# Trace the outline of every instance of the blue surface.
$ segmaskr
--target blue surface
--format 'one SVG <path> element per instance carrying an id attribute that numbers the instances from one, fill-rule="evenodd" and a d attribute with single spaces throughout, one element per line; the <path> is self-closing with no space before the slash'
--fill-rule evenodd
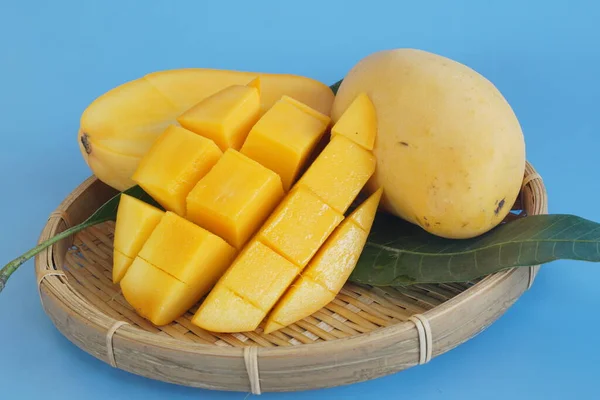
<path id="1" fill-rule="evenodd" d="M 300 73 L 332 84 L 358 60 L 376 50 L 397 47 L 416 47 L 449 56 L 478 70 L 497 85 L 516 111 L 526 135 L 528 158 L 545 178 L 552 213 L 574 213 L 600 222 L 598 175 L 600 142 L 599 4 L 591 2 L 490 2 L 474 1 L 430 2 L 268 1 L 247 3 L 186 1 L 153 3 L 148 1 L 48 2 L 5 0 L 0 3 L 0 182 L 1 260 L 8 261 L 33 246 L 48 215 L 66 195 L 90 174 L 77 149 L 76 133 L 81 112 L 97 96 L 116 85 L 154 70 L 193 66 Z M 557 399 L 597 397 L 600 350 L 596 338 L 600 322 L 599 265 L 560 261 L 543 268 L 533 288 L 493 326 L 469 342 L 423 366 L 369 382 L 329 390 L 281 395 L 263 395 L 268 399 L 365 398 L 369 396 L 418 399 Z M 32 261 L 16 273 L 0 297 L 0 399 L 134 399 L 244 399 L 247 394 L 201 391 L 148 380 L 114 369 L 79 350 L 60 335 L 43 312 L 36 293 Z"/>

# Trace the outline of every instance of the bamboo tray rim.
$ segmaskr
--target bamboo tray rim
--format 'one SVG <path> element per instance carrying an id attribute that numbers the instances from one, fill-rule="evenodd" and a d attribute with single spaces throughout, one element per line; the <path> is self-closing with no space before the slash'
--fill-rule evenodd
<path id="1" fill-rule="evenodd" d="M 50 301 L 61 308 L 66 313 L 76 318 L 102 335 L 106 334 L 107 352 L 111 352 L 116 340 L 131 341 L 158 348 L 189 354 L 238 358 L 243 359 L 248 355 L 244 347 L 227 347 L 181 340 L 175 338 L 157 335 L 111 317 L 89 302 L 69 286 L 67 276 L 59 271 L 62 264 L 61 241 L 40 252 L 35 258 L 36 274 L 41 304 L 48 315 L 46 304 Z M 415 329 L 417 323 L 410 321 L 403 321 L 368 332 L 333 340 L 290 346 L 262 347 L 256 346 L 259 359 L 294 356 L 311 358 L 317 356 L 325 357 L 372 343 L 390 340 L 404 332 Z M 484 294 L 523 268 L 512 268 L 485 277 L 480 281 L 448 300 L 420 314 L 432 324 L 440 316 L 455 310 L 465 303 L 471 301 Z M 62 201 L 55 211 L 51 213 L 38 241 L 42 242 L 80 221 L 71 221 L 70 210 L 83 194 L 94 185 L 102 184 L 94 175 L 84 181 Z M 536 196 L 526 213 L 531 214 L 547 213 L 547 196 L 541 176 L 527 162 L 521 196 L 526 188 L 531 192 L 535 189 Z M 529 267 L 529 282 L 526 290 L 532 285 L 540 266 Z M 433 348 L 429 350 L 434 354 L 430 359 L 438 355 Z M 110 363 L 116 367 L 118 359 Z M 337 366 L 343 366 L 351 363 L 341 363 Z M 528 208 L 523 203 L 523 209 Z"/>

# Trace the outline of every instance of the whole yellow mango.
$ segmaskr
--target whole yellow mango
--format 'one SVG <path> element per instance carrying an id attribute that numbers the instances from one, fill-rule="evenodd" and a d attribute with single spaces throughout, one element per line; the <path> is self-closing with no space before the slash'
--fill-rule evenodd
<path id="1" fill-rule="evenodd" d="M 467 66 L 447 58 L 424 51 L 412 49 L 394 49 L 374 53 L 360 60 L 349 72 L 340 86 L 333 104 L 331 117 L 334 123 L 362 92 L 367 94 L 375 107 L 378 124 L 377 135 L 373 151 L 377 161 L 377 168 L 368 185 L 369 192 L 383 187 L 382 208 L 441 237 L 454 238 L 467 238 L 477 236 L 491 229 L 500 223 L 510 210 L 520 190 L 525 166 L 525 146 L 523 134 L 515 113 L 497 88 L 488 80 Z"/>
<path id="2" fill-rule="evenodd" d="M 86 162 L 96 177 L 116 190 L 124 190 L 134 185 L 131 178 L 141 159 L 150 148 L 158 136 L 170 125 L 178 125 L 177 118 L 206 98 L 232 85 L 245 85 L 259 77 L 261 84 L 261 108 L 263 113 L 267 110 L 285 94 L 328 116 L 334 97 L 332 90 L 325 84 L 306 77 L 296 75 L 193 68 L 154 72 L 114 88 L 94 100 L 83 112 L 78 133 L 79 148 Z"/>

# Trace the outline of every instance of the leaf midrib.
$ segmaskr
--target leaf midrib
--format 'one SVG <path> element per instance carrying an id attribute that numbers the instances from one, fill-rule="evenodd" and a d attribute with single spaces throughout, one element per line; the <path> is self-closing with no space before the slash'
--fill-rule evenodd
<path id="1" fill-rule="evenodd" d="M 367 242 L 367 245 L 380 249 L 392 252 L 396 254 L 406 254 L 426 256 L 449 256 L 467 254 L 493 248 L 511 244 L 520 243 L 563 243 L 561 242 L 570 243 L 586 243 L 593 244 L 591 243 L 599 244 L 600 239 L 590 240 L 580 240 L 558 239 L 542 239 L 536 240 L 531 239 L 527 240 L 509 241 L 507 242 L 499 243 L 464 251 L 443 253 L 432 253 L 418 252 L 411 250 L 401 250 L 372 242 Z"/>

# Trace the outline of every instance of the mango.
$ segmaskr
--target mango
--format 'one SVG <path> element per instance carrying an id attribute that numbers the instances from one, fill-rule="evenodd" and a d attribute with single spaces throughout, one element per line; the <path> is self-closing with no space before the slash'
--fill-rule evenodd
<path id="1" fill-rule="evenodd" d="M 358 135 L 335 134 L 307 167 L 306 162 L 323 139 L 331 121 L 329 117 L 299 100 L 284 95 L 249 128 L 246 120 L 251 113 L 236 114 L 259 84 L 256 80 L 248 85 L 231 86 L 192 108 L 187 115 L 190 129 L 170 125 L 144 156 L 132 177 L 167 210 L 147 237 L 120 282 L 127 301 L 142 315 L 156 324 L 170 323 L 205 296 L 191 322 L 204 329 L 220 332 L 237 332 L 256 329 L 272 310 L 286 310 L 283 317 L 277 311 L 269 321 L 271 327 L 287 325 L 325 305 L 334 298 L 355 266 L 371 226 L 382 192 L 378 191 L 345 219 L 344 215 L 375 171 L 376 161 L 365 145 L 370 131 L 362 126 Z M 238 136 L 246 138 L 238 151 L 230 139 Z M 357 106 L 360 113 L 368 102 L 362 99 Z M 205 127 L 219 125 L 219 129 L 211 131 Z M 221 149 L 214 141 L 221 141 Z M 232 116 L 231 122 L 223 122 Z"/>
<path id="2" fill-rule="evenodd" d="M 183 315 L 196 303 L 202 298 L 202 291 L 191 285 L 185 284 L 139 257 L 136 257 L 121 281 L 120 285 L 124 298 L 134 309 L 141 316 L 158 326 L 166 325 Z"/>
<path id="3" fill-rule="evenodd" d="M 260 229 L 256 236 L 259 240 L 298 266 L 303 268 L 314 255 L 327 238 L 344 218 L 343 214 L 339 213 L 310 191 L 303 187 L 298 187 L 291 191 L 284 199 Z"/>
<path id="4" fill-rule="evenodd" d="M 357 264 L 368 237 L 380 200 L 383 190 L 379 189 L 366 200 L 343 221 L 330 236 L 298 278 L 276 304 L 265 323 L 265 333 L 269 333 L 307 317 L 330 303 L 340 291 Z"/>
<path id="5" fill-rule="evenodd" d="M 96 177 L 108 185 L 121 191 L 136 184 L 131 178 L 142 157 L 150 148 L 159 135 L 170 125 L 176 125 L 179 116 L 206 98 L 228 87 L 235 85 L 246 85 L 256 78 L 260 78 L 261 96 L 261 113 L 267 110 L 284 95 L 288 95 L 324 114 L 329 115 L 334 96 L 332 90 L 326 85 L 310 78 L 294 75 L 193 68 L 153 72 L 138 79 L 127 82 L 108 91 L 94 100 L 82 113 L 78 135 L 78 142 L 82 156 Z"/>
<path id="6" fill-rule="evenodd" d="M 272 108 L 265 113 L 251 129 L 240 151 L 245 155 L 260 163 L 275 172 L 281 177 L 284 189 L 287 191 L 291 188 L 310 155 L 323 136 L 330 122 L 329 117 L 309 108 L 306 104 L 301 104 L 288 96 L 284 96 L 281 100 L 275 103 Z"/>
<path id="7" fill-rule="evenodd" d="M 331 116 L 334 123 L 341 122 L 344 114 L 362 93 L 368 94 L 376 111 L 377 135 L 373 150 L 377 163 L 376 171 L 366 186 L 369 192 L 383 187 L 382 209 L 417 225 L 433 234 L 448 238 L 470 238 L 485 233 L 499 224 L 509 212 L 520 191 L 526 162 L 524 137 L 517 117 L 502 94 L 491 82 L 475 71 L 460 63 L 432 53 L 411 49 L 394 49 L 374 53 L 361 60 L 349 71 L 338 90 L 333 106 Z"/>
<path id="8" fill-rule="evenodd" d="M 113 243 L 113 266 L 112 275 L 113 283 L 118 284 L 122 278 L 134 259 L 138 254 L 142 247 L 164 215 L 163 211 L 147 203 L 126 194 L 121 194 L 117 211 Z"/>
<path id="9" fill-rule="evenodd" d="M 235 257 L 236 250 L 219 237 L 168 210 L 144 244 L 135 260 L 121 281 L 121 288 L 129 303 L 137 310 L 141 310 L 144 316 L 157 325 L 167 323 L 178 317 L 204 296 L 223 274 Z M 135 271 L 130 272 L 137 261 L 139 265 Z"/>
<path id="10" fill-rule="evenodd" d="M 197 183 L 187 197 L 187 219 L 223 238 L 234 247 L 241 248 L 260 226 L 282 199 L 284 194 L 280 177 L 272 171 L 235 150 L 229 148 L 211 170 Z"/>
<path id="11" fill-rule="evenodd" d="M 251 331 L 257 328 L 272 307 L 298 275 L 301 269 L 259 241 L 254 240 L 247 246 L 217 283 L 207 298 L 202 304 L 193 318 L 192 322 L 196 325 L 215 332 L 237 332 L 241 325 L 245 331 Z M 234 315 L 238 318 L 219 318 L 220 314 Z M 228 304 L 228 308 L 223 308 L 223 304 Z"/>
<path id="12" fill-rule="evenodd" d="M 374 144 L 377 134 L 377 115 L 373 104 L 367 94 L 363 92 L 358 95 L 352 102 L 347 109 L 331 129 L 331 136 L 341 135 L 345 136 L 370 151 L 373 150 Z"/>
<path id="13" fill-rule="evenodd" d="M 230 148 L 239 150 L 251 128 L 259 118 L 261 114 L 260 96 L 259 92 L 260 84 L 258 78 L 246 85 L 232 85 L 208 97 L 185 112 L 176 119 L 182 127 L 213 140 L 223 152 Z"/>
<path id="14" fill-rule="evenodd" d="M 174 212 L 181 216 L 186 215 L 186 197 L 196 184 L 217 162 L 223 154 L 213 141 L 180 127 L 171 125 L 160 136 L 142 159 L 132 178 L 141 187 L 160 204 L 167 210 Z"/>
<path id="15" fill-rule="evenodd" d="M 348 208 L 375 171 L 376 161 L 373 154 L 341 134 L 333 137 L 329 143 L 298 181 L 297 186 L 305 186 L 339 213 L 345 213 Z"/>

